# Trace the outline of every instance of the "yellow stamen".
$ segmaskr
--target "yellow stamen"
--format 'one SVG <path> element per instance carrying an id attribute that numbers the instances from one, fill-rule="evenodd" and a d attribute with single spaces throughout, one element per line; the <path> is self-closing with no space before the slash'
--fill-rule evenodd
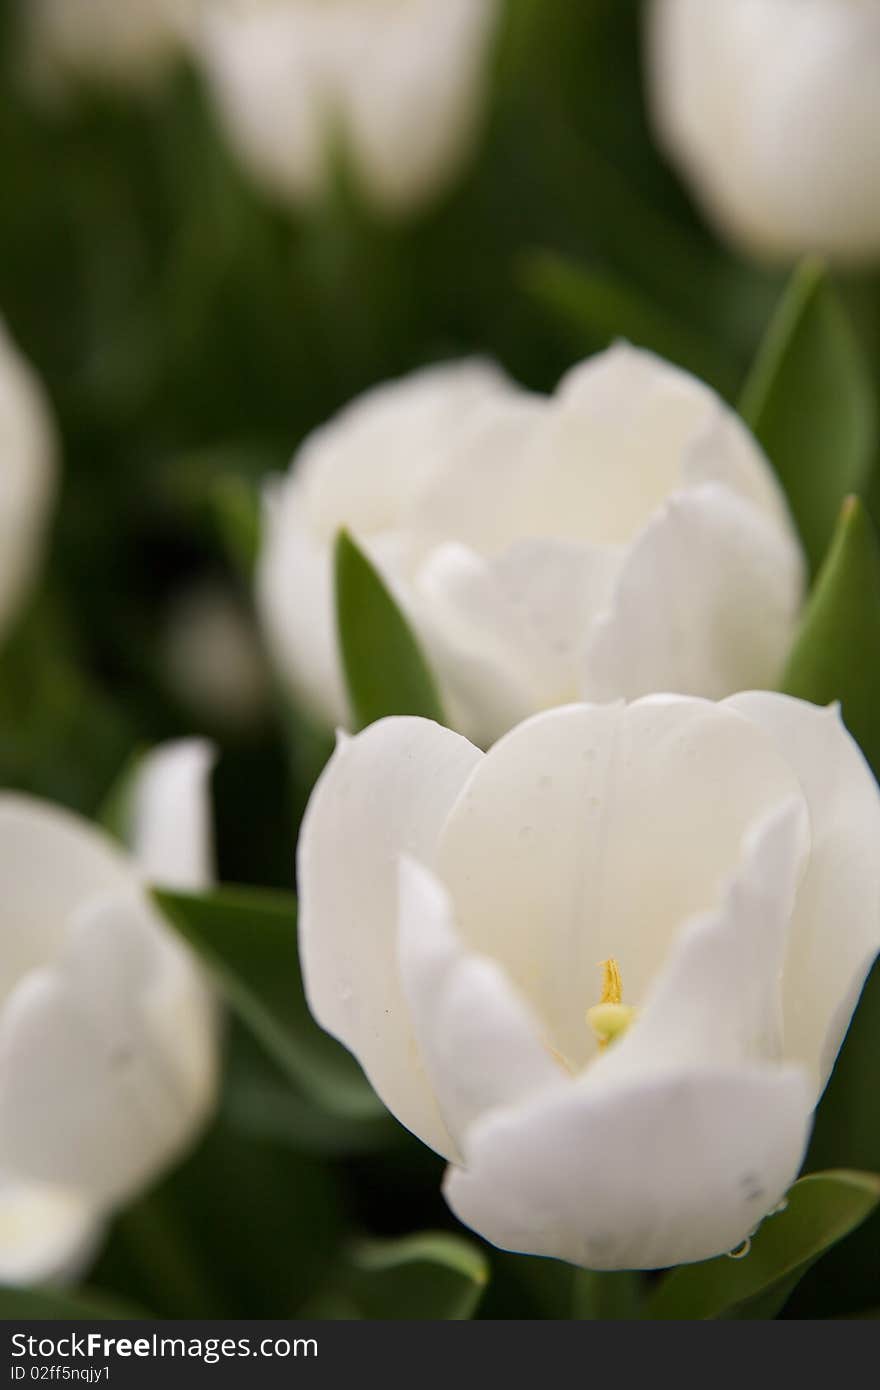
<path id="1" fill-rule="evenodd" d="M 635 1009 L 622 1003 L 623 987 L 618 963 L 613 957 L 602 962 L 603 978 L 602 992 L 599 1004 L 587 1010 L 587 1021 L 597 1036 L 600 1049 L 604 1049 L 618 1037 L 625 1033 L 635 1017 Z"/>

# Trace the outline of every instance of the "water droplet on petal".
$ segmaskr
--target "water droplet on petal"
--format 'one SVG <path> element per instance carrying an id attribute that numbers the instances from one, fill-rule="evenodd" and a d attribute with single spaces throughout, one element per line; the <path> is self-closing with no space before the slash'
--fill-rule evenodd
<path id="1" fill-rule="evenodd" d="M 735 1260 L 743 1259 L 750 1253 L 751 1247 L 751 1239 L 747 1238 L 732 1250 L 728 1252 L 728 1257 Z"/>

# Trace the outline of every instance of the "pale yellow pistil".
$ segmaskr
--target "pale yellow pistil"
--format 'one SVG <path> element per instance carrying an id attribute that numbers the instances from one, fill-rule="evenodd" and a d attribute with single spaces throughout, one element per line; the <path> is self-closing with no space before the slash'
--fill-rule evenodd
<path id="1" fill-rule="evenodd" d="M 635 1009 L 622 1003 L 622 983 L 618 962 L 612 957 L 602 963 L 603 977 L 602 993 L 599 1004 L 587 1010 L 587 1021 L 597 1036 L 599 1047 L 603 1049 L 627 1031 L 635 1016 Z"/>

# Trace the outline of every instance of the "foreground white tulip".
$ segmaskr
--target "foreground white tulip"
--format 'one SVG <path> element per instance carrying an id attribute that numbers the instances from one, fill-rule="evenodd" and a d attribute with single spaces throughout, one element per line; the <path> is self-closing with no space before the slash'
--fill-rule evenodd
<path id="1" fill-rule="evenodd" d="M 0 642 L 4 638 L 19 609 L 39 562 L 45 528 L 55 488 L 56 468 L 55 434 L 44 392 L 31 370 L 17 351 L 0 320 Z"/>
<path id="2" fill-rule="evenodd" d="M 342 741 L 314 791 L 303 826 L 298 858 L 301 957 L 309 1004 L 318 1021 L 356 1055 L 385 1104 L 406 1126 L 450 1161 L 444 1193 L 459 1218 L 499 1246 L 599 1269 L 650 1268 L 701 1260 L 736 1247 L 776 1205 L 798 1172 L 812 1117 L 880 939 L 880 793 L 838 714 L 782 696 L 757 693 L 714 702 L 659 695 L 630 704 L 569 706 L 533 717 L 484 754 L 456 734 L 428 721 L 394 717 Z"/>
<path id="3" fill-rule="evenodd" d="M 880 0 L 675 0 L 654 0 L 649 15 L 649 65 L 655 120 L 662 139 L 712 219 L 735 240 L 762 256 L 787 259 L 812 251 L 846 262 L 880 257 Z"/>
<path id="4" fill-rule="evenodd" d="M 804 583 L 800 547 L 776 481 L 759 447 L 738 418 L 703 383 L 649 354 L 619 345 L 571 370 L 550 399 L 525 393 L 482 361 L 435 367 L 369 392 L 304 442 L 285 484 L 270 493 L 258 580 L 260 607 L 274 659 L 296 695 L 326 722 L 349 723 L 335 635 L 330 554 L 338 528 L 347 525 L 388 579 L 426 646 L 442 687 L 449 722 L 484 745 L 531 712 L 580 698 L 602 700 L 668 690 L 717 698 L 741 689 L 776 686 L 794 631 Z"/>
<path id="5" fill-rule="evenodd" d="M 116 86 L 146 87 L 154 83 L 180 50 L 186 27 L 197 0 L 22 0 L 21 15 L 32 65 L 40 78 L 51 82 L 68 79 L 88 80 Z"/>
<path id="6" fill-rule="evenodd" d="M 85 821 L 50 804 L 12 792 L 0 796 L 0 1283 L 29 1284 L 76 1274 L 95 1246 L 108 1214 L 152 1180 L 191 1141 L 211 1108 L 216 1084 L 216 1023 L 212 1001 L 194 962 L 161 921 L 142 890 L 147 880 L 191 891 L 207 886 L 211 850 L 205 785 L 212 759 L 204 744 L 185 742 L 164 746 L 147 758 L 133 795 L 133 858 Z"/>
<path id="7" fill-rule="evenodd" d="M 202 7 L 203 20 L 197 49 L 229 138 L 246 166 L 271 191 L 296 203 L 319 197 L 328 181 L 334 141 L 339 140 L 365 192 L 379 208 L 390 212 L 405 211 L 429 197 L 453 175 L 472 142 L 487 82 L 488 51 L 499 7 L 498 0 L 302 0 L 211 0 Z"/>

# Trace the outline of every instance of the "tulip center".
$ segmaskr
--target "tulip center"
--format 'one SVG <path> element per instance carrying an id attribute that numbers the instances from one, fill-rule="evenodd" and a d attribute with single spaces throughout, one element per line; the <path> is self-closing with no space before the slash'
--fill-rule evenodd
<path id="1" fill-rule="evenodd" d="M 604 1049 L 612 1042 L 626 1032 L 635 1017 L 635 1009 L 622 1003 L 623 987 L 618 962 L 612 957 L 602 963 L 603 979 L 600 1002 L 587 1011 L 587 1020 L 597 1037 L 600 1049 Z"/>

